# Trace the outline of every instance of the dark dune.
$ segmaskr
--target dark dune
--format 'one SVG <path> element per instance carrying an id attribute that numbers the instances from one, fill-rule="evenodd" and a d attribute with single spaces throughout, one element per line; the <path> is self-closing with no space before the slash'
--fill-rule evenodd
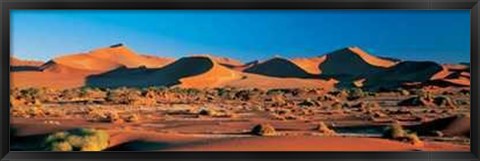
<path id="1" fill-rule="evenodd" d="M 400 86 L 404 83 L 411 82 L 424 82 L 429 81 L 431 77 L 442 70 L 442 66 L 434 62 L 424 61 L 425 62 L 410 61 L 406 61 L 398 64 L 390 68 L 371 74 L 366 80 L 363 87 L 374 89 L 382 87 L 385 88 L 396 87 Z"/>
<path id="2" fill-rule="evenodd" d="M 327 57 L 326 61 L 319 65 L 320 70 L 321 69 L 323 77 L 329 77 L 334 78 L 338 80 L 350 81 L 355 79 L 362 78 L 366 77 L 374 73 L 386 70 L 385 65 L 380 66 L 380 62 L 379 65 L 375 65 L 368 62 L 367 58 L 362 58 L 362 56 L 367 57 L 365 56 L 372 57 L 369 59 L 377 59 L 375 60 L 369 60 L 373 62 L 376 61 L 389 64 L 394 63 L 386 59 L 385 60 L 377 57 L 370 56 L 366 53 L 358 53 L 362 51 L 358 48 L 345 48 L 330 53 L 326 55 Z"/>
<path id="3" fill-rule="evenodd" d="M 41 71 L 39 68 L 44 62 L 40 61 L 36 61 L 24 60 L 13 57 L 11 57 L 10 60 L 10 71 L 13 72 L 18 72 Z"/>
<path id="4" fill-rule="evenodd" d="M 470 116 L 462 115 L 458 115 L 456 116 L 452 116 L 444 118 L 438 119 L 418 125 L 413 126 L 408 128 L 411 130 L 415 132 L 420 135 L 435 135 L 435 131 L 439 131 L 443 133 L 444 136 L 461 136 L 470 137 L 470 129 L 471 131 L 470 122 Z"/>
<path id="5" fill-rule="evenodd" d="M 41 69 L 37 66 L 11 66 L 10 69 L 11 72 L 22 72 L 37 71 L 41 71 Z"/>
<path id="6" fill-rule="evenodd" d="M 137 87 L 160 86 L 172 86 L 180 83 L 179 79 L 183 78 L 198 75 L 206 72 L 210 70 L 213 66 L 212 60 L 206 57 L 189 57 L 185 58 L 182 58 L 162 68 L 152 69 L 147 69 L 143 67 L 137 68 L 128 68 L 124 67 L 118 68 L 112 71 L 97 75 L 87 77 L 86 85 L 96 87 L 124 87 L 122 86 L 131 87 Z"/>
<path id="7" fill-rule="evenodd" d="M 287 77 L 294 78 L 312 78 L 313 76 L 305 71 L 294 63 L 287 59 L 281 58 L 273 58 L 271 59 L 257 64 L 252 66 L 252 67 L 245 69 L 244 72 L 258 74 L 269 76 L 278 77 L 289 78 Z"/>

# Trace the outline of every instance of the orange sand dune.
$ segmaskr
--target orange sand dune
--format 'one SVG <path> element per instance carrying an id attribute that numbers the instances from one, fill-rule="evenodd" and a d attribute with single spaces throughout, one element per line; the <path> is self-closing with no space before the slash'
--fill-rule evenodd
<path id="1" fill-rule="evenodd" d="M 469 78 L 465 78 L 461 77 L 463 78 L 449 79 L 440 79 L 426 82 L 421 85 L 424 85 L 434 86 L 443 87 L 470 87 L 470 80 Z"/>
<path id="2" fill-rule="evenodd" d="M 18 58 L 12 57 L 10 57 L 10 66 L 29 66 L 36 67 L 40 66 L 45 62 L 40 61 L 30 60 L 23 60 Z"/>
<path id="3" fill-rule="evenodd" d="M 430 80 L 434 80 L 441 79 L 445 78 L 453 73 L 453 72 L 450 71 L 447 67 L 443 66 L 442 65 L 442 70 L 434 74 L 430 79 Z"/>
<path id="4" fill-rule="evenodd" d="M 92 76 L 88 78 L 87 85 L 92 86 L 109 87 L 132 86 L 136 87 L 159 86 L 175 86 L 187 88 L 203 88 L 226 87 L 257 88 L 281 88 L 306 87 L 332 89 L 336 81 L 328 81 L 317 79 L 282 78 L 269 77 L 261 75 L 244 73 L 230 69 L 220 64 L 210 57 L 206 56 L 194 56 L 182 58 L 162 68 L 152 69 L 143 69 L 139 68 L 133 69 L 122 68 L 98 75 Z"/>
<path id="5" fill-rule="evenodd" d="M 349 50 L 355 54 L 356 54 L 362 58 L 365 61 L 370 64 L 374 66 L 387 68 L 390 67 L 391 67 L 397 64 L 397 62 L 373 56 L 366 52 L 361 49 L 362 48 L 356 47 L 349 47 L 348 50 Z"/>
<path id="6" fill-rule="evenodd" d="M 133 69 L 121 68 L 102 74 L 88 77 L 87 85 L 95 86 L 108 87 L 133 86 L 134 87 L 163 86 L 173 86 L 175 85 L 183 87 L 199 88 L 208 87 L 214 87 L 223 82 L 235 79 L 241 79 L 237 72 L 220 65 L 209 57 L 203 56 L 194 56 L 182 58 L 162 68 L 148 69 L 137 68 Z"/>
<path id="7" fill-rule="evenodd" d="M 237 67 L 245 65 L 241 62 L 241 61 L 230 58 L 218 56 L 216 56 L 208 54 L 197 54 L 192 56 L 202 56 L 211 58 L 214 61 L 221 65 L 223 65 L 229 67 Z"/>
<path id="8" fill-rule="evenodd" d="M 312 79 L 290 78 L 282 78 L 265 76 L 256 74 L 252 74 L 244 73 L 242 79 L 235 80 L 227 82 L 221 86 L 229 87 L 246 88 L 258 88 L 262 89 L 283 88 L 322 88 L 325 90 L 329 90 L 334 89 L 335 84 L 339 82 L 333 79 L 327 81 L 320 79 Z"/>
<path id="9" fill-rule="evenodd" d="M 461 64 L 445 64 L 441 65 L 443 66 L 449 70 L 452 71 L 465 71 L 469 70 L 469 66 Z"/>
<path id="10" fill-rule="evenodd" d="M 304 70 L 311 74 L 321 74 L 321 69 L 320 71 L 319 65 L 325 61 L 326 60 L 326 56 L 320 56 L 322 57 L 304 58 L 295 58 L 291 60 L 291 61 Z"/>
<path id="11" fill-rule="evenodd" d="M 30 71 L 28 72 L 13 72 L 10 74 L 11 78 L 11 86 L 14 87 L 24 88 L 31 87 L 46 87 L 56 89 L 75 88 L 84 86 L 84 78 L 91 74 L 90 72 L 77 72 L 69 74 L 63 74 L 48 72 L 42 72 Z"/>
<path id="12" fill-rule="evenodd" d="M 295 63 L 294 62 L 284 58 L 276 57 L 274 58 L 273 58 L 257 64 L 251 67 L 244 70 L 244 72 L 258 74 L 275 77 L 294 78 L 310 78 L 314 76 L 300 67 Z"/>
<path id="13" fill-rule="evenodd" d="M 91 51 L 87 53 L 76 54 L 63 56 L 51 60 L 51 67 L 54 67 L 56 63 L 62 66 L 55 68 L 65 67 L 76 68 L 76 69 L 96 71 L 107 71 L 123 66 L 130 68 L 145 66 L 149 68 L 153 68 L 160 67 L 172 61 L 171 59 L 163 58 L 158 58 L 151 56 L 146 56 L 138 55 L 132 51 L 128 48 L 122 45 L 117 45 L 106 48 L 102 48 Z"/>
<path id="14" fill-rule="evenodd" d="M 326 55 L 326 60 L 318 66 L 322 72 L 323 76 L 336 78 L 342 80 L 348 80 L 364 78 L 373 73 L 379 72 L 384 70 L 397 64 L 397 62 L 377 57 L 370 55 L 364 51 L 357 47 L 349 47 L 332 52 Z"/>

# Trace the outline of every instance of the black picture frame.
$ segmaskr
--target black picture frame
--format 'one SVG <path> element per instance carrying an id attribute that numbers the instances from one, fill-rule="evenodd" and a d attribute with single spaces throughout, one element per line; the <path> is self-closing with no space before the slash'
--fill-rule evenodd
<path id="1" fill-rule="evenodd" d="M 479 11 L 480 5 L 478 0 L 2 0 L 0 4 L 1 18 L 1 56 L 0 60 L 1 66 L 1 86 L 0 95 L 1 109 L 0 136 L 1 140 L 0 153 L 0 159 L 9 161 L 24 160 L 53 161 L 58 160 L 100 160 L 104 161 L 111 160 L 130 160 L 134 161 L 145 160 L 193 160 L 197 161 L 226 160 L 230 161 L 251 160 L 379 160 L 410 160 L 414 161 L 443 160 L 447 161 L 466 160 L 472 161 L 480 159 L 479 128 L 479 83 L 479 48 L 480 44 L 479 37 Z M 14 9 L 107 9 L 111 10 L 120 9 L 352 9 L 423 10 L 456 9 L 470 10 L 471 22 L 471 121 L 472 128 L 471 133 L 471 152 L 465 152 L 60 152 L 22 152 L 9 150 L 9 97 L 10 79 L 9 75 L 10 45 L 10 11 Z"/>

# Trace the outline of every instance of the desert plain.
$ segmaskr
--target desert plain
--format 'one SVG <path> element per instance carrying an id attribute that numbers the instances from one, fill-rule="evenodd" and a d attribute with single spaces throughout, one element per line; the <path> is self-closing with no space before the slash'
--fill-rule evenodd
<path id="1" fill-rule="evenodd" d="M 22 151 L 189 151 L 470 151 L 470 63 L 442 64 L 433 61 L 414 61 L 383 57 L 369 53 L 358 47 L 347 47 L 314 57 L 302 58 L 285 58 L 277 56 L 270 59 L 244 62 L 211 54 L 193 55 L 176 59 L 140 54 L 122 44 L 115 45 L 77 54 L 66 54 L 44 62 L 12 57 L 10 63 L 10 79 L 11 149 Z"/>

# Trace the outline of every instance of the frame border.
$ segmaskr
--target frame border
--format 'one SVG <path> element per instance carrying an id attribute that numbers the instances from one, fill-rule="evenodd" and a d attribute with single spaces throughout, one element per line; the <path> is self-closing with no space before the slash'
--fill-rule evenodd
<path id="1" fill-rule="evenodd" d="M 463 160 L 476 161 L 480 160 L 479 125 L 480 121 L 479 101 L 480 82 L 479 77 L 480 71 L 478 66 L 480 61 L 479 52 L 480 41 L 479 36 L 479 13 L 480 5 L 479 0 L 202 0 L 92 0 L 4 0 L 0 2 L 1 18 L 1 41 L 0 45 L 1 53 L 0 62 L 2 79 L 0 79 L 1 86 L 0 91 L 0 101 L 3 106 L 0 110 L 1 119 L 0 126 L 0 136 L 2 140 L 0 144 L 0 158 L 7 160 L 35 160 L 39 161 L 64 160 L 148 160 L 159 159 L 204 161 L 209 160 L 229 160 L 233 161 L 254 160 L 338 160 L 406 160 L 415 161 L 438 160 Z M 9 107 L 7 103 L 9 99 L 10 79 L 9 71 L 10 49 L 10 13 L 11 9 L 106 9 L 110 10 L 129 9 L 377 9 L 416 10 L 436 10 L 447 9 L 470 10 L 471 26 L 471 75 L 471 125 L 474 127 L 471 132 L 471 152 L 66 152 L 62 153 L 48 152 L 24 152 L 10 151 L 9 126 Z"/>

